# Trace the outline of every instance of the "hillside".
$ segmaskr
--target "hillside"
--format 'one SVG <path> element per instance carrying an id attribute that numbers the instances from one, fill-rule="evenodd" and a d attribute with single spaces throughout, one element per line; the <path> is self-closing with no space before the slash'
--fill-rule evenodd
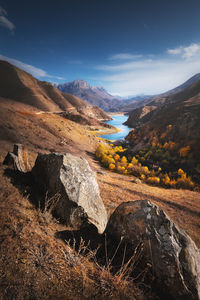
<path id="1" fill-rule="evenodd" d="M 5 61 L 0 61 L 0 97 L 13 100 L 23 104 L 29 105 L 39 110 L 49 112 L 68 112 L 68 114 L 77 114 L 75 115 L 83 114 L 85 119 L 90 118 L 104 120 L 108 120 L 111 118 L 99 108 L 91 106 L 91 105 L 75 96 L 61 92 L 57 89 L 49 82 L 42 82 L 35 78 L 31 75 L 24 71 L 16 67 Z M 91 122 L 88 120 L 88 124 Z"/>
<path id="2" fill-rule="evenodd" d="M 200 175 L 200 160 L 199 156 L 200 146 L 200 123 L 199 119 L 200 111 L 200 83 L 199 74 L 166 96 L 158 97 L 148 104 L 131 112 L 126 124 L 134 128 L 127 137 L 131 151 L 139 160 L 139 162 L 148 167 L 152 172 L 152 180 L 160 182 L 168 187 L 183 186 L 190 188 L 195 186 L 199 189 Z"/>
<path id="3" fill-rule="evenodd" d="M 182 91 L 186 88 L 190 86 L 192 84 L 196 82 L 200 79 L 200 74 L 196 74 L 188 80 L 179 86 L 175 88 L 164 93 L 152 96 L 145 96 L 140 98 L 139 101 L 137 101 L 133 98 L 131 102 L 124 105 L 122 109 L 124 110 L 122 111 L 132 112 L 130 111 L 135 110 L 141 108 L 146 105 L 150 105 L 150 106 L 154 105 L 159 106 L 157 105 L 162 105 L 167 99 L 173 95 Z M 134 118 L 135 117 L 132 117 L 132 121 Z M 133 127 L 136 125 L 132 126 Z"/>
<path id="4" fill-rule="evenodd" d="M 158 139 L 166 132 L 166 128 L 170 123 L 171 128 L 165 137 L 166 139 L 183 144 L 192 143 L 197 143 L 200 131 L 200 124 L 198 120 L 200 109 L 200 74 L 197 74 L 182 85 L 160 96 L 154 97 L 152 101 L 148 104 L 131 112 L 127 121 L 126 124 L 131 127 L 138 128 L 143 127 L 137 132 L 143 132 L 143 136 L 151 137 L 150 131 L 153 132 Z"/>
<path id="5" fill-rule="evenodd" d="M 1 234 L 0 258 L 1 262 L 0 274 L 2 285 L 0 291 L 0 299 L 7 299 L 13 298 L 18 299 L 34 297 L 41 299 L 58 298 L 62 294 L 64 299 L 129 299 L 136 300 L 157 299 L 148 285 L 144 290 L 140 290 L 141 284 L 120 276 L 110 273 L 109 268 L 100 267 L 95 261 L 95 251 L 84 255 L 85 248 L 79 245 L 80 237 L 94 239 L 92 231 L 76 232 L 55 220 L 48 211 L 43 211 L 35 205 L 36 198 L 30 197 L 32 180 L 27 176 L 15 172 L 2 164 L 7 151 L 12 151 L 14 141 L 28 146 L 29 157 L 32 167 L 38 152 L 68 152 L 85 157 L 96 174 L 102 198 L 109 217 L 118 205 L 126 201 L 149 200 L 158 205 L 177 223 L 189 233 L 196 243 L 200 247 L 199 223 L 200 217 L 200 197 L 199 193 L 186 190 L 165 189 L 134 182 L 134 177 L 114 173 L 101 167 L 94 157 L 94 153 L 99 141 L 81 126 L 57 115 L 47 113 L 39 114 L 33 109 L 28 113 L 20 103 L 12 102 L 12 107 L 6 100 L 1 107 L 0 179 L 1 201 L 1 216 L 0 220 Z M 76 245 L 69 244 L 69 239 L 76 239 Z"/>

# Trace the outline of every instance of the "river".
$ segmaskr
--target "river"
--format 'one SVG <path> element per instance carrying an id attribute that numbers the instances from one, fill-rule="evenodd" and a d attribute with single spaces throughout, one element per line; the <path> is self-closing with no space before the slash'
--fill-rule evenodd
<path id="1" fill-rule="evenodd" d="M 121 131 L 111 134 L 102 135 L 99 137 L 111 140 L 118 140 L 123 139 L 127 136 L 129 132 L 132 128 L 130 128 L 127 126 L 122 124 L 128 119 L 128 116 L 126 115 L 112 115 L 112 119 L 114 120 L 104 122 L 106 123 L 115 126 L 116 128 L 120 130 Z"/>

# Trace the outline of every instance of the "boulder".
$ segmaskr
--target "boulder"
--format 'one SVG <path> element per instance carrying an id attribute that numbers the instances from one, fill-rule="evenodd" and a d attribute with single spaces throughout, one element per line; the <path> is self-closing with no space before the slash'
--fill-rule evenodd
<path id="1" fill-rule="evenodd" d="M 43 191 L 48 193 L 48 196 L 59 195 L 59 200 L 55 208 L 56 215 L 63 221 L 71 224 L 74 228 L 78 229 L 86 222 L 91 223 L 97 227 L 99 233 L 103 233 L 104 230 L 107 224 L 107 213 L 100 195 L 95 173 L 91 169 L 87 161 L 83 158 L 74 156 L 69 153 L 64 154 L 54 153 L 49 154 L 39 154 L 33 169 L 33 174 L 37 184 Z"/>
<path id="2" fill-rule="evenodd" d="M 199 299 L 200 295 L 200 253 L 195 244 L 187 234 L 171 221 L 169 217 L 158 207 L 149 201 L 145 201 L 138 200 L 138 201 L 122 203 L 114 212 L 111 216 L 107 226 L 106 232 L 108 237 L 117 243 L 123 240 L 123 242 L 128 250 L 132 253 L 141 242 L 143 246 L 142 255 L 138 264 L 144 268 L 151 265 L 151 275 L 152 285 L 156 290 L 162 299 Z"/>
<path id="3" fill-rule="evenodd" d="M 12 167 L 16 170 L 25 173 L 30 172 L 31 168 L 31 166 L 28 159 L 28 154 L 27 150 L 25 146 L 20 144 L 14 144 L 13 151 L 14 152 L 8 152 L 3 162 L 3 164 L 8 165 Z"/>

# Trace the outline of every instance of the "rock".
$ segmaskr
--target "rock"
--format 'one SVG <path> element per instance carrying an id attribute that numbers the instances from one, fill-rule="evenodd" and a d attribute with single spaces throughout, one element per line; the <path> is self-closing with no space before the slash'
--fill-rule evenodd
<path id="1" fill-rule="evenodd" d="M 8 165 L 13 167 L 16 170 L 25 173 L 29 172 L 31 170 L 31 166 L 28 160 L 28 154 L 27 150 L 25 146 L 20 144 L 14 144 L 13 151 L 14 152 L 8 152 L 3 162 L 4 165 Z"/>
<path id="2" fill-rule="evenodd" d="M 75 228 L 80 228 L 86 221 L 93 224 L 97 227 L 99 233 L 103 233 L 104 230 L 107 224 L 107 213 L 100 195 L 95 173 L 91 169 L 87 161 L 83 157 L 79 158 L 74 156 L 69 153 L 65 154 L 65 155 L 57 153 L 53 153 L 49 154 L 39 154 L 36 161 L 35 166 L 33 169 L 33 174 L 37 183 L 42 189 L 44 192 L 48 192 L 48 197 L 59 193 L 60 198 L 55 208 L 56 215 L 62 220 L 70 224 Z"/>
<path id="3" fill-rule="evenodd" d="M 143 264 L 143 268 L 150 263 L 152 267 L 152 284 L 161 297 L 161 299 L 199 299 L 200 295 L 200 253 L 195 244 L 189 236 L 169 219 L 169 217 L 159 208 L 149 201 L 145 201 L 138 200 L 138 201 L 122 203 L 114 212 L 111 216 L 106 229 L 107 236 L 118 243 L 123 236 L 123 242 L 127 245 L 126 249 L 130 249 L 132 254 L 135 248 L 142 242 L 143 246 L 142 258 L 138 264 Z"/>
<path id="4" fill-rule="evenodd" d="M 141 184 L 143 182 L 138 178 L 134 178 L 132 181 L 132 182 L 137 184 Z"/>

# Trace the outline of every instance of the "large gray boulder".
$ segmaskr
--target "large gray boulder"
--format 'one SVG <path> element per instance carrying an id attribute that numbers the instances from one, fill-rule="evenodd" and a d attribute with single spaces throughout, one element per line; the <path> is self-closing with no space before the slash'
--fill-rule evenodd
<path id="1" fill-rule="evenodd" d="M 169 217 L 158 207 L 149 201 L 139 201 L 122 203 L 114 212 L 111 216 L 106 229 L 108 237 L 118 244 L 122 240 L 126 244 L 126 248 L 133 253 L 135 248 L 142 243 L 143 247 L 142 255 L 138 265 L 143 265 L 143 268 L 148 265 L 152 265 L 152 284 L 161 296 L 161 299 L 199 299 L 200 295 L 200 253 L 195 244 L 189 236 L 169 219 Z"/>
<path id="2" fill-rule="evenodd" d="M 14 152 L 8 152 L 3 162 L 3 164 L 10 166 L 14 168 L 14 170 L 19 171 L 25 173 L 30 172 L 31 168 L 31 166 L 28 159 L 28 152 L 25 146 L 21 144 L 14 144 L 13 151 Z"/>
<path id="3" fill-rule="evenodd" d="M 59 196 L 59 200 L 55 208 L 55 212 L 60 219 L 78 229 L 85 222 L 93 223 L 97 228 L 99 233 L 103 233 L 104 230 L 107 224 L 107 213 L 100 195 L 95 173 L 91 169 L 87 161 L 81 157 L 79 158 L 68 153 L 66 154 L 53 153 L 51 154 L 39 154 L 33 169 L 33 174 L 38 185 L 45 192 L 47 192 L 49 197 L 50 197 L 56 194 Z"/>

